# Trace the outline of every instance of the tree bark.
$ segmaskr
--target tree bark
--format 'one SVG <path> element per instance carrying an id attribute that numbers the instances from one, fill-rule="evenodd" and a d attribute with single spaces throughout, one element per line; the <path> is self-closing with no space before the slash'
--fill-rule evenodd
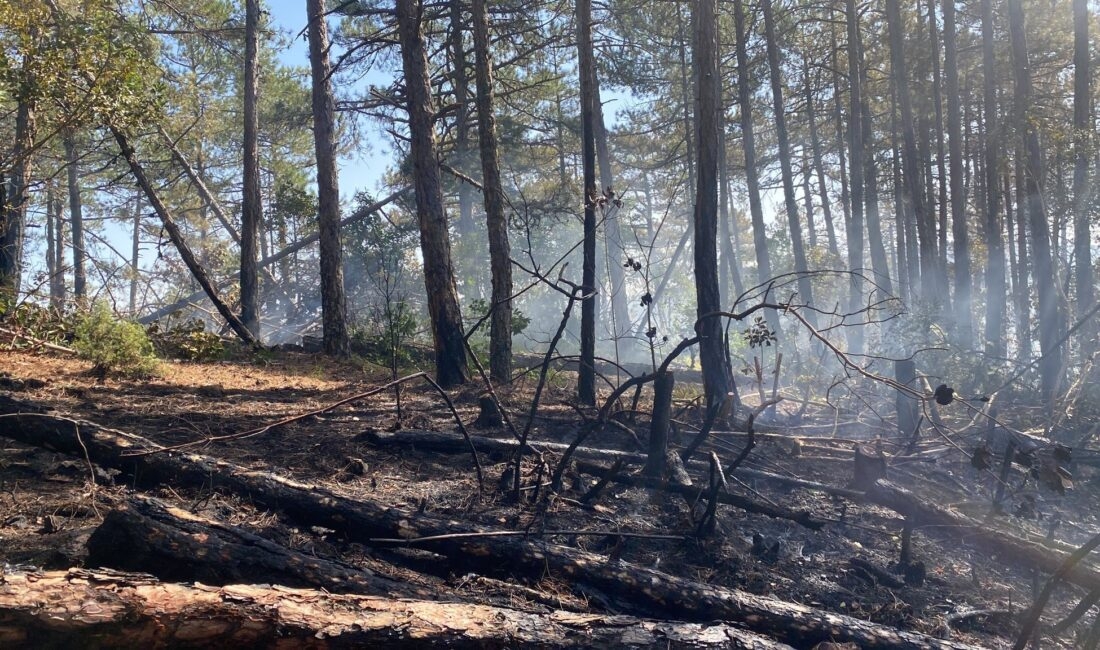
<path id="1" fill-rule="evenodd" d="M 490 376 L 496 382 L 508 382 L 511 378 L 512 356 L 512 279 L 507 218 L 505 212 L 504 197 L 499 168 L 499 157 L 494 105 L 493 64 L 491 57 L 488 14 L 485 0 L 473 0 L 472 13 L 476 71 L 476 91 L 478 131 L 492 283 L 490 330 Z"/>
<path id="2" fill-rule="evenodd" d="M 1089 17 L 1087 0 L 1073 0 L 1074 30 L 1074 144 L 1075 159 L 1073 185 L 1074 209 L 1074 232 L 1075 282 L 1077 313 L 1078 318 L 1089 318 L 1079 335 L 1081 360 L 1087 360 L 1096 349 L 1097 327 L 1094 320 L 1086 316 L 1095 304 L 1095 293 L 1089 207 L 1091 196 L 1089 177 L 1089 164 L 1090 146 L 1094 136 L 1091 124 Z"/>
<path id="3" fill-rule="evenodd" d="M 432 324 L 437 382 L 443 387 L 452 387 L 466 382 L 468 374 L 460 306 L 458 300 L 447 220 L 443 199 L 434 126 L 434 114 L 424 38 L 421 28 L 421 3 L 417 0 L 396 0 L 396 11 L 404 74 L 417 210 L 429 313 Z"/>
<path id="4" fill-rule="evenodd" d="M 822 202 L 823 218 L 826 229 L 826 235 L 829 252 L 839 258 L 839 249 L 836 237 L 831 206 L 832 202 L 827 191 L 827 178 L 825 172 L 823 160 L 823 151 L 817 123 L 810 63 L 803 52 L 804 89 L 813 160 L 813 168 L 817 178 L 818 193 Z"/>
<path id="5" fill-rule="evenodd" d="M 259 232 L 262 215 L 258 145 L 258 73 L 259 25 L 260 15 L 259 0 L 245 0 L 246 7 L 243 108 L 244 121 L 243 130 L 243 171 L 240 284 L 241 322 L 254 338 L 260 340 L 259 289 L 257 258 Z"/>
<path id="6" fill-rule="evenodd" d="M 35 104 L 27 98 L 21 98 L 17 101 L 12 165 L 9 177 L 5 179 L 6 190 L 3 194 L 2 210 L 0 214 L 0 306 L 6 300 L 15 301 L 20 290 L 27 208 L 32 170 L 32 155 L 37 129 L 37 114 Z M 33 85 L 33 78 L 29 85 Z"/>
<path id="7" fill-rule="evenodd" d="M 432 598 L 433 592 L 407 583 L 381 578 L 368 571 L 338 561 L 305 554 L 288 548 L 240 528 L 207 518 L 147 497 L 133 496 L 124 504 L 110 511 L 88 540 L 86 565 L 151 574 L 160 580 L 179 582 L 200 582 L 207 585 L 224 585 L 246 583 L 264 583 L 295 587 L 323 589 L 338 593 L 372 594 L 393 597 Z"/>
<path id="8" fill-rule="evenodd" d="M 1051 248 L 1050 228 L 1043 197 L 1043 164 L 1036 123 L 1031 118 L 1031 98 L 1032 92 L 1029 61 L 1025 34 L 1024 13 L 1021 0 L 1008 0 L 1010 34 L 1015 82 L 1016 118 L 1023 138 L 1024 161 L 1023 170 L 1024 201 L 1018 205 L 1019 218 L 1022 222 L 1025 211 L 1031 233 L 1033 268 L 1039 307 L 1038 318 L 1041 357 L 1039 368 L 1042 395 L 1046 399 L 1052 399 L 1059 390 L 1062 377 L 1062 350 L 1059 341 L 1064 330 Z"/>
<path id="9" fill-rule="evenodd" d="M 723 624 L 670 622 L 564 611 L 542 614 L 477 604 L 439 602 L 360 595 L 336 595 L 325 591 L 263 585 L 191 586 L 159 582 L 144 575 L 102 570 L 77 569 L 44 573 L 8 573 L 0 586 L 0 642 L 9 647 L 76 647 L 92 649 L 126 647 L 290 647 L 311 649 L 380 647 L 393 648 L 441 647 L 478 649 L 515 648 L 527 649 L 607 647 L 707 649 L 790 650 L 790 646 Z"/>
<path id="10" fill-rule="evenodd" d="M 131 249 L 130 272 L 131 272 L 129 298 L 129 313 L 131 317 L 136 316 L 138 305 L 138 283 L 140 272 L 140 266 L 142 211 L 142 196 L 140 192 L 134 195 L 134 209 L 132 221 L 132 232 Z"/>
<path id="11" fill-rule="evenodd" d="M 52 179 L 47 185 L 46 211 L 47 233 L 47 246 L 46 257 L 50 291 L 50 307 L 58 310 L 62 308 L 64 301 L 65 285 L 63 255 L 62 202 L 57 192 L 57 185 Z"/>
<path id="12" fill-rule="evenodd" d="M 935 252 L 935 226 L 927 207 L 921 182 L 920 161 L 914 126 L 915 118 L 913 114 L 904 46 L 903 28 L 898 0 L 886 0 L 886 13 L 890 44 L 891 73 L 896 89 L 904 151 L 902 158 L 905 195 L 911 205 L 916 226 L 920 260 L 919 284 L 910 276 L 911 289 L 916 290 L 919 285 L 919 294 L 925 301 L 936 302 L 943 288 L 935 285 L 937 259 Z"/>
<path id="13" fill-rule="evenodd" d="M 576 10 L 578 61 L 580 81 L 581 125 L 583 180 L 583 244 L 582 283 L 585 293 L 581 303 L 580 362 L 577 387 L 579 403 L 586 405 L 595 405 L 596 391 L 594 363 L 595 342 L 596 286 L 595 280 L 596 248 L 596 201 L 600 195 L 596 187 L 596 160 L 594 136 L 594 95 L 596 78 L 592 37 L 592 0 L 577 0 Z"/>
<path id="14" fill-rule="evenodd" d="M 861 66 L 862 59 L 859 17 L 855 0 L 845 0 L 846 15 L 849 92 L 849 121 L 848 125 L 850 170 L 849 191 L 851 198 L 851 217 L 846 226 L 849 278 L 848 310 L 854 313 L 863 307 L 863 283 L 858 271 L 863 268 L 864 232 L 864 157 L 863 108 Z M 844 328 L 850 351 L 862 353 L 864 339 L 861 327 Z"/>
<path id="15" fill-rule="evenodd" d="M 809 269 L 803 240 L 793 182 L 790 150 L 783 95 L 783 83 L 780 55 L 771 0 L 762 0 L 761 7 L 764 19 L 766 46 L 773 106 L 784 199 L 789 234 L 791 241 L 795 272 L 799 274 L 798 284 L 801 301 L 809 305 L 814 305 L 812 286 L 808 273 Z M 816 324 L 816 312 L 810 310 L 804 313 L 812 326 Z"/>
<path id="16" fill-rule="evenodd" d="M 999 159 L 1000 133 L 998 117 L 992 5 L 992 0 L 981 0 L 982 47 L 983 59 L 983 113 L 985 117 L 985 136 L 983 156 L 985 195 L 984 234 L 988 258 L 988 263 L 985 274 L 986 302 L 984 335 L 986 352 L 993 358 L 1004 358 L 1006 351 L 1004 341 L 1004 324 L 1007 310 L 1006 299 L 1007 290 L 1004 233 L 1000 212 L 1000 163 Z"/>
<path id="17" fill-rule="evenodd" d="M 349 342 L 347 326 L 347 309 L 342 260 L 343 254 L 340 236 L 340 201 L 336 155 L 335 104 L 330 77 L 332 73 L 329 57 L 330 44 L 324 0 L 307 0 L 308 33 L 312 86 L 313 127 L 317 167 L 319 240 L 320 248 L 320 273 L 322 308 L 322 334 L 325 353 L 332 356 L 343 357 L 349 355 Z"/>
<path id="18" fill-rule="evenodd" d="M 757 280 L 761 285 L 770 281 L 773 277 L 760 189 L 758 164 L 756 159 L 751 74 L 746 44 L 748 37 L 743 0 L 734 0 L 735 46 L 738 74 L 737 89 L 743 152 L 754 247 L 757 264 Z M 769 328 L 778 335 L 780 331 L 779 320 L 772 310 L 766 310 L 766 316 Z"/>
<path id="19" fill-rule="evenodd" d="M 74 136 L 71 130 L 67 130 L 63 138 L 66 159 L 71 237 L 74 282 L 73 289 L 74 298 L 78 304 L 82 304 L 86 301 L 87 295 L 86 286 L 85 249 L 79 167 L 79 158 L 76 151 Z"/>
<path id="20" fill-rule="evenodd" d="M 957 49 L 955 0 L 942 0 L 943 22 L 945 89 L 947 104 L 947 129 L 949 141 L 949 162 L 950 196 L 954 259 L 955 309 L 955 327 L 960 345 L 965 349 L 970 349 L 973 345 L 972 307 L 971 303 L 973 291 L 966 209 L 966 194 L 963 181 L 963 142 L 961 130 L 961 115 Z"/>
<path id="21" fill-rule="evenodd" d="M 694 275 L 697 305 L 695 329 L 700 338 L 699 351 L 707 409 L 717 409 L 730 395 L 735 405 L 738 401 L 721 320 L 716 317 L 703 318 L 722 309 L 717 270 L 718 170 L 719 88 L 717 42 L 716 0 L 704 0 L 694 4 L 692 16 L 694 36 L 693 63 L 695 82 L 695 140 L 697 154 L 695 200 L 693 223 L 694 235 Z"/>

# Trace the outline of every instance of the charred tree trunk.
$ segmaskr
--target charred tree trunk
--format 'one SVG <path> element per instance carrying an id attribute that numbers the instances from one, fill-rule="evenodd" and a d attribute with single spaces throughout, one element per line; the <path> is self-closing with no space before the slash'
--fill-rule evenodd
<path id="1" fill-rule="evenodd" d="M 17 102 L 12 157 L 13 163 L 7 178 L 0 179 L 6 181 L 0 213 L 0 305 L 5 300 L 15 300 L 20 289 L 29 187 L 32 171 L 32 158 L 37 128 L 37 111 L 32 100 L 20 97 Z"/>
<path id="2" fill-rule="evenodd" d="M 762 205 L 757 158 L 756 159 L 751 74 L 746 43 L 748 37 L 743 0 L 733 0 L 736 37 L 735 46 L 738 74 L 737 88 L 743 151 L 754 247 L 757 264 L 757 279 L 760 284 L 768 282 L 773 276 Z M 778 335 L 780 330 L 778 317 L 769 309 L 766 313 L 769 328 Z"/>
<path id="3" fill-rule="evenodd" d="M 581 125 L 583 180 L 583 245 L 582 284 L 585 294 L 581 302 L 580 361 L 577 387 L 579 403 L 594 407 L 596 398 L 594 359 L 595 350 L 596 280 L 595 272 L 596 260 L 596 205 L 599 195 L 596 185 L 596 159 L 594 135 L 595 69 L 592 35 L 592 0 L 579 0 L 576 5 L 578 61 L 580 81 Z"/>
<path id="4" fill-rule="evenodd" d="M 1041 358 L 1038 364 L 1043 398 L 1052 399 L 1059 390 L 1062 377 L 1062 349 L 1059 341 L 1064 330 L 1051 247 L 1050 227 L 1043 198 L 1042 157 L 1036 124 L 1031 118 L 1031 75 L 1025 33 L 1023 6 L 1020 0 L 1009 0 L 1008 8 L 1015 86 L 1016 116 L 1018 125 L 1023 135 L 1023 176 L 1024 200 L 1018 206 L 1018 218 L 1022 221 L 1026 215 L 1031 233 L 1033 267 L 1038 303 L 1038 322 Z"/>
<path id="5" fill-rule="evenodd" d="M 973 347 L 973 334 L 971 302 L 973 291 L 966 209 L 966 192 L 964 187 L 963 152 L 956 29 L 955 0 L 942 0 L 943 22 L 945 88 L 947 103 L 947 127 L 949 151 L 950 200 L 954 256 L 955 314 L 955 327 L 959 335 L 959 343 L 965 350 Z"/>
<path id="6" fill-rule="evenodd" d="M 71 130 L 65 133 L 63 140 L 66 157 L 72 254 L 74 283 L 73 288 L 74 298 L 78 304 L 85 304 L 87 297 L 86 283 L 85 246 L 79 167 L 79 157 L 77 153 L 73 134 Z"/>
<path id="7" fill-rule="evenodd" d="M 342 260 L 343 256 L 340 234 L 340 202 L 336 156 L 335 105 L 330 78 L 332 71 L 329 59 L 330 43 L 325 9 L 323 0 L 307 0 L 309 54 L 312 79 L 312 105 L 314 141 L 317 165 L 318 209 L 323 346 L 326 354 L 341 357 L 349 355 L 349 340 L 347 328 L 347 309 Z"/>
<path id="8" fill-rule="evenodd" d="M 243 178 L 241 228 L 240 290 L 241 322 L 254 338 L 260 340 L 259 282 L 257 261 L 262 211 L 258 144 L 259 130 L 258 93 L 260 11 L 259 0 L 245 0 L 246 10 L 244 76 Z"/>
<path id="9" fill-rule="evenodd" d="M 719 91 L 716 0 L 704 0 L 693 5 L 692 21 L 694 34 L 693 63 L 695 74 L 695 103 L 696 127 L 694 139 L 697 144 L 696 187 L 693 226 L 695 237 L 693 248 L 695 265 L 694 274 L 697 303 L 695 330 L 699 337 L 699 352 L 708 409 L 718 409 L 728 395 L 737 404 L 736 388 L 733 381 L 728 348 L 725 342 L 721 318 L 710 315 L 722 309 L 717 270 L 718 168 Z"/>
<path id="10" fill-rule="evenodd" d="M 1086 316 L 1095 304 L 1095 295 L 1089 203 L 1092 196 L 1089 180 L 1089 164 L 1090 146 L 1094 136 L 1091 124 L 1089 17 L 1087 0 L 1073 0 L 1074 28 L 1074 146 L 1075 157 L 1073 185 L 1074 209 L 1074 243 L 1076 300 L 1078 318 L 1089 318 L 1079 335 L 1081 359 L 1087 359 L 1097 347 L 1096 335 L 1098 330 L 1094 319 Z"/>
<path id="11" fill-rule="evenodd" d="M 983 110 L 985 125 L 983 160 L 985 193 L 984 233 L 988 259 L 985 275 L 986 293 L 985 328 L 984 333 L 986 351 L 994 358 L 1004 357 L 1006 352 L 1003 336 L 1007 308 L 1006 301 L 1007 286 L 1006 279 L 1004 229 L 1000 213 L 999 149 L 1000 139 L 996 90 L 992 0 L 981 0 L 982 43 L 984 79 L 983 92 Z"/>
<path id="12" fill-rule="evenodd" d="M 903 28 L 898 0 L 886 0 L 886 13 L 890 43 L 891 75 L 895 84 L 904 150 L 902 158 L 905 196 L 911 206 L 916 226 L 919 248 L 920 270 L 919 294 L 924 300 L 936 302 L 942 289 L 935 284 L 936 273 L 935 232 L 934 222 L 926 204 L 924 192 L 921 182 L 920 157 L 914 128 L 915 118 L 912 107 L 908 71 L 904 49 Z M 918 285 L 911 276 L 911 287 L 915 290 Z"/>
<path id="13" fill-rule="evenodd" d="M 429 313 L 432 322 L 437 380 L 442 387 L 451 387 L 465 383 L 468 374 L 460 308 L 457 293 L 446 214 L 444 207 L 434 128 L 434 114 L 424 38 L 421 28 L 421 3 L 416 0 L 397 0 L 396 11 L 405 82 L 417 210 Z"/>
<path id="14" fill-rule="evenodd" d="M 512 281 L 507 223 L 499 167 L 499 158 L 494 108 L 493 69 L 490 47 L 488 14 L 485 0 L 472 0 L 473 31 L 476 65 L 476 86 L 478 129 L 484 199 L 486 214 L 492 285 L 492 312 L 490 323 L 490 374 L 493 380 L 500 382 L 509 381 L 511 377 L 512 349 Z"/>
<path id="15" fill-rule="evenodd" d="M 849 138 L 848 144 L 850 165 L 849 191 L 851 199 L 851 217 L 846 225 L 849 277 L 848 310 L 854 313 L 862 307 L 863 282 L 858 273 L 863 266 L 864 196 L 864 150 L 862 82 L 861 63 L 862 59 L 859 18 L 855 0 L 845 0 L 848 48 L 849 112 L 848 134 Z M 861 327 L 845 328 L 850 351 L 862 353 L 864 339 Z"/>
<path id="16" fill-rule="evenodd" d="M 762 0 L 761 7 L 764 18 L 765 37 L 776 132 L 779 150 L 778 154 L 780 163 L 784 200 L 794 262 L 794 271 L 799 274 L 798 283 L 800 301 L 813 306 L 814 299 L 807 260 L 794 190 L 789 140 L 788 136 L 783 95 L 783 83 L 779 49 L 771 0 Z M 815 311 L 806 311 L 807 320 L 812 324 L 816 323 Z"/>

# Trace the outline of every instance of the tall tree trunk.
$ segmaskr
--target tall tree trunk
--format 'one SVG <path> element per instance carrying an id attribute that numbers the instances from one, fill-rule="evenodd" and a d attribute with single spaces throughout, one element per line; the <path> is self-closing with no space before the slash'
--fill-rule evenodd
<path id="1" fill-rule="evenodd" d="M 1052 398 L 1059 390 L 1062 372 L 1062 352 L 1059 340 L 1064 330 L 1059 305 L 1059 298 L 1052 257 L 1050 227 L 1042 194 L 1043 182 L 1042 159 L 1036 123 L 1031 119 L 1031 81 L 1024 22 L 1025 18 L 1021 0 L 1009 0 L 1008 8 L 1014 72 L 1017 123 L 1023 135 L 1025 200 L 1018 210 L 1026 213 L 1031 232 L 1034 275 L 1039 308 L 1038 317 L 1041 358 L 1039 366 L 1042 393 L 1045 398 Z"/>
<path id="2" fill-rule="evenodd" d="M 839 166 L 840 198 L 845 229 L 851 219 L 851 203 L 848 166 L 847 135 L 845 127 L 845 119 L 844 105 L 842 97 L 841 74 L 839 66 L 839 53 L 840 47 L 837 40 L 835 22 L 830 27 L 830 65 L 832 77 L 833 93 L 833 126 L 835 141 L 835 149 Z"/>
<path id="3" fill-rule="evenodd" d="M 73 267 L 74 285 L 74 297 L 78 305 L 84 304 L 87 300 L 85 259 L 86 255 L 83 224 L 79 166 L 79 157 L 76 150 L 74 138 L 72 131 L 66 131 L 63 138 L 67 164 L 67 174 Z"/>
<path id="4" fill-rule="evenodd" d="M 257 259 L 259 226 L 262 216 L 260 188 L 258 145 L 258 62 L 260 9 L 258 0 L 245 0 L 246 12 L 244 80 L 243 175 L 240 280 L 241 321 L 256 339 L 260 338 L 259 307 L 259 289 Z"/>
<path id="5" fill-rule="evenodd" d="M 697 314 L 696 331 L 700 339 L 699 347 L 705 393 L 709 411 L 719 408 L 729 395 L 736 406 L 737 401 L 722 320 L 716 316 L 705 317 L 722 309 L 718 280 L 716 243 L 718 214 L 718 133 L 720 118 L 716 0 L 701 0 L 693 4 L 692 18 L 694 35 L 693 62 L 695 85 L 695 139 L 697 146 L 696 186 L 694 216 L 694 250 Z"/>
<path id="6" fill-rule="evenodd" d="M 468 373 L 464 344 L 461 313 L 458 299 L 448 231 L 447 216 L 444 208 L 433 120 L 434 114 L 424 38 L 421 29 L 421 3 L 417 0 L 396 0 L 396 12 L 405 81 L 418 220 L 430 320 L 431 318 L 436 359 L 437 381 L 446 388 L 465 383 Z"/>
<path id="7" fill-rule="evenodd" d="M 947 290 L 948 285 L 947 262 L 948 196 L 946 162 L 946 146 L 944 130 L 943 104 L 941 80 L 939 31 L 936 16 L 936 0 L 928 0 L 929 42 L 931 46 L 932 98 L 934 113 L 934 138 L 936 145 L 936 173 L 939 183 L 933 183 L 930 157 L 924 158 L 928 164 L 927 187 L 928 185 L 929 206 L 938 205 L 938 213 L 936 257 L 937 263 L 936 271 L 939 285 L 944 288 L 942 299 L 946 307 L 949 298 Z"/>
<path id="8" fill-rule="evenodd" d="M 847 35 L 848 77 L 849 84 L 848 143 L 850 163 L 849 191 L 851 199 L 851 217 L 846 224 L 849 277 L 848 311 L 855 312 L 863 303 L 863 282 L 858 273 L 863 268 L 864 194 L 864 165 L 863 108 L 861 63 L 862 59 L 859 18 L 855 0 L 845 0 L 845 12 Z M 858 354 L 863 351 L 864 337 L 861 327 L 850 327 L 845 330 L 849 349 Z"/>
<path id="9" fill-rule="evenodd" d="M 453 0 L 449 3 L 450 21 L 450 36 L 448 45 L 452 59 L 450 63 L 455 104 L 454 143 L 454 167 L 463 174 L 470 175 L 472 152 L 470 133 L 471 112 L 469 107 L 470 91 L 470 82 L 468 74 L 468 55 L 464 39 L 464 31 L 466 24 L 463 14 L 464 1 Z M 474 195 L 472 187 L 461 180 L 458 184 L 459 212 L 456 229 L 460 236 L 473 234 L 475 226 L 473 216 Z M 474 273 L 468 275 L 473 285 Z"/>
<path id="10" fill-rule="evenodd" d="M 794 261 L 794 270 L 799 274 L 798 285 L 801 300 L 812 306 L 814 302 L 812 287 L 808 273 L 808 265 L 803 242 L 797 203 L 795 196 L 791 166 L 790 148 L 787 130 L 783 93 L 783 85 L 779 46 L 775 29 L 775 23 L 771 0 L 762 0 L 761 7 L 764 15 L 765 37 L 778 146 L 785 207 Z M 812 323 L 816 322 L 815 312 L 810 310 L 806 312 L 807 320 Z"/>
<path id="11" fill-rule="evenodd" d="M 27 206 L 29 199 L 29 187 L 32 171 L 32 156 L 37 124 L 36 107 L 32 101 L 22 98 L 17 101 L 14 140 L 12 151 L 12 166 L 9 177 L 5 179 L 6 191 L 3 196 L 3 205 L 0 214 L 0 310 L 4 307 L 4 300 L 16 300 L 20 289 Z"/>
<path id="12" fill-rule="evenodd" d="M 886 0 L 886 12 L 890 42 L 891 72 L 895 85 L 900 116 L 900 125 L 904 146 L 902 159 L 904 188 L 916 222 L 920 264 L 920 295 L 923 299 L 934 303 L 938 302 L 942 287 L 937 287 L 935 282 L 936 276 L 935 227 L 925 201 L 924 189 L 921 184 L 920 157 L 914 129 L 914 122 L 904 48 L 903 28 L 898 0 Z M 912 289 L 918 285 L 911 276 Z"/>
<path id="13" fill-rule="evenodd" d="M 965 211 L 966 197 L 963 181 L 963 148 L 959 86 L 955 0 L 942 0 L 943 22 L 945 88 L 947 103 L 947 129 L 949 140 L 949 160 L 950 200 L 954 258 L 955 312 L 955 327 L 960 345 L 965 349 L 973 347 L 973 336 L 971 298 L 973 294 L 968 230 Z"/>
<path id="14" fill-rule="evenodd" d="M 603 224 L 605 243 L 605 260 L 610 281 L 610 301 L 614 344 L 619 354 L 629 356 L 633 350 L 635 338 L 630 336 L 630 321 L 625 284 L 624 262 L 626 258 L 619 218 L 619 211 L 615 204 L 608 206 L 604 213 Z M 592 80 L 593 102 L 593 127 L 600 181 L 600 188 L 603 192 L 613 194 L 614 188 L 608 133 L 605 122 L 600 92 L 598 75 Z M 596 76 L 596 70 L 594 65 L 591 73 Z"/>
<path id="15" fill-rule="evenodd" d="M 805 205 L 809 248 L 812 252 L 818 245 L 818 237 L 816 227 L 816 218 L 811 187 L 811 181 L 812 167 L 809 150 L 803 145 L 800 149 L 801 165 L 800 169 L 802 180 L 803 201 Z"/>
<path id="16" fill-rule="evenodd" d="M 1015 213 L 1015 238 L 1016 262 L 1013 275 L 1014 279 L 1013 292 L 1016 304 L 1017 328 L 1017 357 L 1021 364 L 1031 362 L 1032 350 L 1029 275 L 1029 248 L 1027 242 L 1027 230 L 1025 208 L 1025 192 L 1023 184 L 1022 159 L 1023 159 L 1022 146 L 1018 141 L 1014 160 L 1016 183 L 1015 202 L 1012 201 L 1012 187 L 1006 170 L 1004 185 L 1006 213 L 1011 224 Z"/>
<path id="17" fill-rule="evenodd" d="M 347 327 L 347 310 L 342 261 L 342 245 L 340 237 L 340 202 L 336 156 L 335 105 L 330 78 L 332 72 L 329 56 L 330 43 L 326 18 L 324 0 L 307 0 L 309 55 L 311 64 L 313 129 L 317 167 L 318 209 L 323 346 L 326 354 L 343 357 L 349 355 L 349 341 Z"/>
<path id="18" fill-rule="evenodd" d="M 47 185 L 46 213 L 47 233 L 47 245 L 46 258 L 50 292 L 50 308 L 60 310 L 63 305 L 64 281 L 64 266 L 61 252 L 63 248 L 62 230 L 60 226 L 62 218 L 62 206 L 55 182 L 52 178 Z"/>
<path id="19" fill-rule="evenodd" d="M 827 180 L 824 168 L 821 140 L 816 121 L 816 112 L 814 106 L 814 98 L 811 80 L 811 73 L 809 61 L 803 52 L 804 90 L 813 159 L 813 166 L 818 182 L 818 192 L 822 203 L 823 219 L 825 224 L 828 249 L 831 254 L 839 257 L 839 250 L 834 227 L 831 203 L 827 189 Z"/>
<path id="20" fill-rule="evenodd" d="M 135 194 L 132 229 L 129 296 L 129 313 L 132 317 L 136 317 L 138 306 L 137 301 L 140 266 L 140 240 L 142 217 L 142 197 L 140 193 Z"/>
<path id="21" fill-rule="evenodd" d="M 492 314 L 490 324 L 490 374 L 494 381 L 503 382 L 510 380 L 511 372 L 512 307 L 511 303 L 512 283 L 509 243 L 503 193 L 499 169 L 499 158 L 494 109 L 493 68 L 490 48 L 489 23 L 486 0 L 473 0 L 472 7 L 473 34 L 476 64 L 476 86 L 478 129 L 492 281 Z"/>
<path id="22" fill-rule="evenodd" d="M 732 298 L 729 294 L 729 283 L 732 282 L 733 293 L 739 297 L 744 291 L 739 258 L 740 252 L 739 230 L 736 225 L 734 213 L 731 209 L 731 195 L 728 162 L 727 140 L 724 125 L 719 125 L 719 159 L 718 163 L 719 187 L 719 229 L 721 249 L 720 270 L 721 305 L 729 308 Z"/>
<path id="23" fill-rule="evenodd" d="M 748 59 L 746 42 L 748 37 L 743 0 L 734 0 L 734 13 L 736 37 L 735 48 L 738 72 L 737 90 L 743 151 L 754 247 L 757 264 L 757 279 L 760 284 L 766 283 L 773 277 L 762 205 L 755 146 L 751 72 Z M 769 328 L 778 335 L 780 330 L 778 316 L 768 309 L 766 316 Z"/>
<path id="24" fill-rule="evenodd" d="M 1000 143 L 1000 129 L 997 113 L 996 66 L 994 51 L 992 0 L 981 0 L 982 43 L 984 80 L 983 93 L 983 111 L 985 118 L 985 137 L 983 157 L 985 197 L 984 231 L 988 260 L 985 276 L 986 287 L 985 338 L 985 349 L 992 358 L 1000 358 L 1006 355 L 1004 340 L 1006 309 L 1006 280 L 1004 231 L 1000 215 L 999 147 Z"/>
<path id="25" fill-rule="evenodd" d="M 595 337 L 596 289 L 595 267 L 596 263 L 596 218 L 595 214 L 598 191 L 596 187 L 596 161 L 594 135 L 594 84 L 596 80 L 592 36 L 591 0 L 579 0 L 576 4 L 577 40 L 580 81 L 584 206 L 583 229 L 583 254 L 582 283 L 586 295 L 581 304 L 580 360 L 578 382 L 578 400 L 585 405 L 595 405 L 596 394 L 594 360 Z"/>
<path id="26" fill-rule="evenodd" d="M 1078 318 L 1084 318 L 1086 313 L 1093 308 L 1095 301 L 1094 277 L 1092 265 L 1089 206 L 1091 196 L 1089 180 L 1089 150 L 1093 135 L 1090 123 L 1091 107 L 1090 82 L 1089 18 L 1087 0 L 1073 0 L 1074 28 L 1074 145 L 1075 158 L 1073 186 L 1074 208 L 1074 242 L 1076 305 Z M 1079 338 L 1081 358 L 1087 359 L 1097 347 L 1097 330 L 1095 318 L 1091 318 L 1082 328 Z"/>
<path id="27" fill-rule="evenodd" d="M 893 288 L 886 250 L 886 240 L 883 235 L 879 206 L 878 171 L 875 156 L 875 137 L 869 99 L 864 93 L 861 109 L 862 120 L 865 220 L 870 252 L 871 261 L 875 282 L 886 295 L 893 294 Z M 866 70 L 861 65 L 861 81 L 866 84 Z"/>

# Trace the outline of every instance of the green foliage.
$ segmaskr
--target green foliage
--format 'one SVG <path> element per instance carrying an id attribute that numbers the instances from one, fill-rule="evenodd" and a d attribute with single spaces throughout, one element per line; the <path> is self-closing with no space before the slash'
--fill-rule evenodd
<path id="1" fill-rule="evenodd" d="M 215 333 L 206 331 L 204 323 L 198 319 L 194 319 L 163 329 L 157 322 L 151 325 L 145 330 L 158 355 L 169 358 L 176 358 L 192 361 L 211 361 L 223 358 L 225 349 L 222 339 Z"/>
<path id="2" fill-rule="evenodd" d="M 406 344 L 413 339 L 418 329 L 418 324 L 411 306 L 404 300 L 396 300 L 391 302 L 386 302 L 377 309 L 370 320 L 362 326 L 354 327 L 351 333 L 351 345 L 353 350 L 371 362 L 394 369 L 413 360 Z"/>
<path id="3" fill-rule="evenodd" d="M 490 326 L 487 318 L 469 339 L 471 349 L 486 364 L 488 360 L 488 349 Z M 489 302 L 481 298 L 472 300 L 465 308 L 463 316 L 466 321 L 466 329 L 470 328 L 486 317 L 490 308 Z M 512 308 L 512 336 L 520 335 L 531 323 L 531 318 L 517 307 Z"/>
<path id="4" fill-rule="evenodd" d="M 105 303 L 96 303 L 87 313 L 81 314 L 75 328 L 73 346 L 82 358 L 94 363 L 94 371 L 102 376 L 111 371 L 133 377 L 147 376 L 155 370 L 157 362 L 152 343 L 144 330 L 139 324 L 118 319 Z"/>
<path id="5" fill-rule="evenodd" d="M 752 324 L 743 333 L 744 338 L 751 348 L 765 347 L 770 347 L 777 339 L 775 332 L 769 328 L 766 321 L 763 316 L 756 316 Z"/>

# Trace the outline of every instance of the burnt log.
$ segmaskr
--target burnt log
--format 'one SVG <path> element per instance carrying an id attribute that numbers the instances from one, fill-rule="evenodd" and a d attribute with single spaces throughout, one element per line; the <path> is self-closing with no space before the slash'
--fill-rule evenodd
<path id="1" fill-rule="evenodd" d="M 43 573 L 5 574 L 0 581 L 0 648 L 44 648 L 259 647 L 312 649 L 377 647 L 396 648 L 448 647 L 469 649 L 595 647 L 789 650 L 790 646 L 723 624 L 699 624 L 645 620 L 624 616 L 607 616 L 560 611 L 545 614 L 467 603 L 450 603 L 360 595 L 338 595 L 319 591 L 266 585 L 192 586 L 160 582 L 148 576 L 107 571 L 72 570 Z"/>
<path id="2" fill-rule="evenodd" d="M 338 561 L 304 554 L 237 527 L 203 517 L 151 498 L 134 496 L 124 504 L 110 511 L 88 540 L 86 565 L 150 574 L 163 581 L 182 582 L 199 582 L 210 585 L 250 583 L 270 583 L 293 587 L 319 588 L 331 592 L 431 599 L 435 596 L 431 591 L 374 575 L 370 572 Z"/>
<path id="3" fill-rule="evenodd" d="M 301 525 L 334 529 L 354 541 L 376 546 L 397 541 L 447 556 L 456 569 L 467 567 L 487 574 L 560 577 L 582 594 L 587 587 L 613 599 L 620 608 L 633 613 L 700 622 L 719 620 L 738 623 L 752 631 L 803 647 L 827 640 L 856 642 L 863 648 L 944 649 L 973 647 L 802 605 L 701 583 L 626 562 L 609 562 L 607 557 L 531 537 L 480 535 L 473 524 L 386 505 L 374 501 L 350 499 L 321 486 L 302 483 L 268 472 L 254 470 L 201 454 L 170 452 L 139 436 L 72 419 L 33 413 L 15 413 L 5 418 L 11 426 L 0 429 L 0 434 L 28 444 L 46 446 L 121 470 L 139 484 L 154 481 L 232 491 L 260 506 L 278 510 Z M 10 406 L 9 400 L 0 398 L 0 409 Z"/>

